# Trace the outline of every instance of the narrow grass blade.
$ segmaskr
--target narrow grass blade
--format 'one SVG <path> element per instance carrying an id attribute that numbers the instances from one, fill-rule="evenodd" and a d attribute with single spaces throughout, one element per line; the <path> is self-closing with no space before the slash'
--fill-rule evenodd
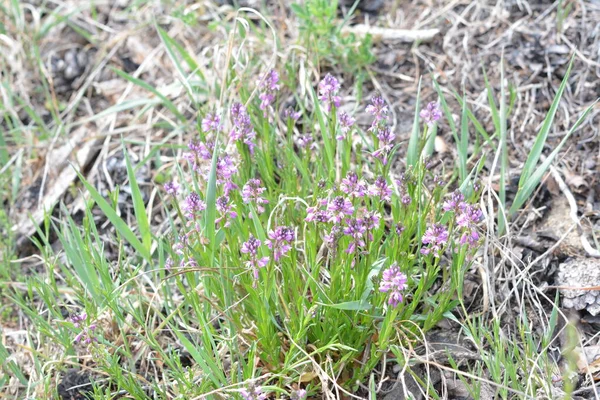
<path id="1" fill-rule="evenodd" d="M 598 101 L 597 100 L 585 110 L 558 145 L 544 161 L 531 175 L 519 189 L 509 211 L 509 217 L 515 214 L 527 200 L 541 181 L 544 175 L 557 155 L 568 139 L 585 120 Z"/>
<path id="2" fill-rule="evenodd" d="M 329 132 L 325 123 L 324 116 L 321 109 L 320 104 L 312 86 L 308 86 L 309 88 L 310 94 L 315 106 L 315 110 L 323 139 L 325 149 L 326 159 L 329 170 L 330 177 L 333 177 L 332 174 L 335 173 L 335 157 L 333 145 L 332 138 L 329 137 Z"/>
<path id="3" fill-rule="evenodd" d="M 461 130 L 460 141 L 457 147 L 459 159 L 459 171 L 460 183 L 462 184 L 465 180 L 467 176 L 468 145 L 469 136 L 468 131 L 468 126 L 467 109 L 466 98 L 464 94 L 463 96 L 461 118 Z"/>
<path id="4" fill-rule="evenodd" d="M 419 123 L 420 101 L 421 79 L 420 79 L 418 84 L 417 95 L 415 106 L 415 112 L 412 131 L 408 146 L 407 155 L 407 166 L 415 166 L 419 156 L 419 140 L 420 128 Z"/>
<path id="5" fill-rule="evenodd" d="M 439 85 L 435 79 L 433 79 L 434 86 L 438 94 L 440 104 L 443 111 L 446 119 L 448 123 L 454 139 L 457 144 L 459 141 L 456 125 L 452 115 L 452 111 L 449 107 L 447 103 L 444 95 Z"/>
<path id="6" fill-rule="evenodd" d="M 537 164 L 541 155 L 556 114 L 561 98 L 566 87 L 575 58 L 574 54 L 569 64 L 566 72 L 544 121 L 523 168 L 519 184 L 519 188 L 523 187 L 533 172 L 533 170 Z"/>
<path id="7" fill-rule="evenodd" d="M 184 48 L 175 40 L 168 35 L 168 33 L 157 25 L 156 27 L 160 37 L 164 44 L 168 54 L 178 70 L 183 79 L 185 76 L 184 71 L 176 57 L 175 53 L 172 49 L 176 49 L 191 70 L 203 81 L 206 79 L 198 64 Z"/>
<path id="8" fill-rule="evenodd" d="M 149 253 L 151 250 L 152 238 L 150 226 L 143 199 L 135 174 L 134 170 L 132 167 L 129 155 L 125 147 L 123 145 L 123 151 L 126 163 L 127 173 L 133 201 L 134 211 L 135 214 L 139 232 L 142 238 L 142 244 Z"/>
<path id="9" fill-rule="evenodd" d="M 212 250 L 214 253 L 215 247 L 215 231 L 216 209 L 216 175 L 218 155 L 218 139 L 217 139 L 214 146 L 214 150 L 212 158 L 211 167 L 208 182 L 206 196 L 205 225 L 204 229 Z"/>
<path id="10" fill-rule="evenodd" d="M 93 186 L 76 170 L 77 174 L 87 190 L 88 190 L 92 198 L 115 228 L 122 236 L 143 258 L 149 262 L 151 261 L 151 254 L 144 246 L 127 225 L 117 214 L 111 206 Z"/>
<path id="11" fill-rule="evenodd" d="M 166 108 L 170 110 L 181 122 L 185 122 L 186 118 L 179 112 L 174 104 L 165 96 L 161 93 L 155 88 L 141 79 L 136 78 L 125 72 L 115 68 L 111 68 L 115 73 L 121 77 L 134 84 L 149 91 L 162 100 L 162 102 Z"/>
<path id="12" fill-rule="evenodd" d="M 508 166 L 507 143 L 507 120 L 506 95 L 504 77 L 504 60 L 502 56 L 501 61 L 501 83 L 500 106 L 500 110 L 498 118 L 498 125 L 500 141 L 500 182 L 499 193 L 500 205 L 502 209 L 498 214 L 498 233 L 503 235 L 507 223 L 505 215 L 506 215 L 506 187 L 508 179 Z"/>

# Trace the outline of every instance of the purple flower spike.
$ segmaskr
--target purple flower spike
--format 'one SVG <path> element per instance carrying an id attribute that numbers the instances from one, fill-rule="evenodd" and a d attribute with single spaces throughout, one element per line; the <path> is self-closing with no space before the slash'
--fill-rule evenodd
<path id="1" fill-rule="evenodd" d="M 384 177 L 380 175 L 375 181 L 369 188 L 369 195 L 379 197 L 383 201 L 390 201 L 391 199 L 392 190 L 387 183 Z"/>
<path id="2" fill-rule="evenodd" d="M 216 201 L 216 210 L 220 213 L 220 217 L 215 220 L 215 224 L 218 225 L 222 222 L 225 221 L 223 226 L 226 228 L 230 226 L 231 222 L 230 220 L 236 218 L 237 214 L 234 210 L 235 205 L 228 202 L 230 201 L 229 195 L 224 195 L 219 197 Z"/>
<path id="3" fill-rule="evenodd" d="M 292 108 L 288 107 L 284 112 L 284 117 L 286 118 L 290 118 L 295 121 L 297 121 L 300 117 L 302 113 L 301 111 L 294 111 Z"/>
<path id="4" fill-rule="evenodd" d="M 328 73 L 318 85 L 319 96 L 319 100 L 323 103 L 328 112 L 331 108 L 332 103 L 336 108 L 340 106 L 341 100 L 337 93 L 340 87 L 339 81 L 329 73 Z"/>
<path id="5" fill-rule="evenodd" d="M 297 389 L 292 392 L 290 397 L 291 399 L 292 400 L 303 400 L 305 399 L 307 395 L 307 391 L 303 389 Z"/>
<path id="6" fill-rule="evenodd" d="M 456 213 L 460 212 L 460 211 L 464 210 L 467 205 L 464 201 L 464 196 L 458 189 L 453 192 L 449 200 L 447 200 L 443 203 L 442 208 L 445 212 L 452 211 Z"/>
<path id="7" fill-rule="evenodd" d="M 256 132 L 255 132 L 250 118 L 245 107 L 240 103 L 234 103 L 231 108 L 231 115 L 233 123 L 233 128 L 230 134 L 231 140 L 238 141 L 240 140 L 249 147 L 250 153 L 253 154 L 255 145 L 254 141 L 256 137 Z"/>
<path id="8" fill-rule="evenodd" d="M 177 195 L 179 191 L 179 187 L 180 187 L 177 183 L 173 181 L 174 182 L 169 182 L 164 185 L 164 188 L 167 194 L 174 196 L 176 196 Z"/>
<path id="9" fill-rule="evenodd" d="M 367 191 L 367 187 L 363 182 L 359 181 L 357 174 L 353 172 L 349 172 L 345 178 L 341 181 L 340 187 L 341 191 L 347 194 L 351 197 L 364 197 Z"/>
<path id="10" fill-rule="evenodd" d="M 261 241 L 251 235 L 247 242 L 243 243 L 240 250 L 241 252 L 250 256 L 250 260 L 246 262 L 246 267 L 252 269 L 253 273 L 254 281 L 253 286 L 256 287 L 259 276 L 259 268 L 263 268 L 267 265 L 269 261 L 269 257 L 258 258 L 258 250 L 261 245 Z"/>
<path id="11" fill-rule="evenodd" d="M 202 201 L 200 197 L 197 193 L 194 192 L 189 195 L 186 198 L 183 205 L 183 209 L 188 219 L 194 219 L 198 213 L 206 209 L 206 204 Z"/>
<path id="12" fill-rule="evenodd" d="M 387 115 L 389 110 L 382 96 L 378 95 L 372 97 L 371 102 L 366 108 L 365 111 L 375 117 L 373 124 L 374 127 L 379 121 L 387 119 Z"/>
<path id="13" fill-rule="evenodd" d="M 442 111 L 441 111 L 439 103 L 435 102 L 431 102 L 423 109 L 422 109 L 419 115 L 430 127 L 434 125 L 442 116 Z"/>
<path id="14" fill-rule="evenodd" d="M 251 385 L 246 389 L 242 389 L 240 393 L 242 396 L 244 400 L 264 400 L 268 397 L 267 396 L 260 387 L 254 386 L 255 385 Z"/>
<path id="15" fill-rule="evenodd" d="M 447 228 L 440 224 L 435 224 L 428 228 L 422 238 L 422 243 L 428 247 L 421 247 L 421 253 L 426 255 L 432 253 L 433 253 L 435 257 L 439 257 L 444 245 L 447 243 L 449 234 Z"/>
<path id="16" fill-rule="evenodd" d="M 329 216 L 329 222 L 333 222 L 338 224 L 348 215 L 352 215 L 354 212 L 354 207 L 351 202 L 351 201 L 341 196 L 338 196 L 331 201 L 328 205 L 327 209 Z"/>
<path id="17" fill-rule="evenodd" d="M 242 190 L 242 197 L 245 204 L 253 203 L 257 205 L 257 212 L 260 214 L 266 210 L 262 205 L 270 203 L 265 198 L 261 197 L 267 188 L 261 187 L 261 181 L 258 179 L 250 179 L 244 186 Z"/>
<path id="18" fill-rule="evenodd" d="M 279 83 L 279 76 L 277 70 L 270 70 L 267 74 L 260 86 L 261 93 L 260 93 L 259 97 L 261 101 L 260 109 L 264 111 L 264 116 L 267 117 L 267 111 L 275 99 L 275 94 L 280 88 Z"/>
<path id="19" fill-rule="evenodd" d="M 394 146 L 395 134 L 391 130 L 390 126 L 386 126 L 377 129 L 377 137 L 379 141 L 379 148 L 372 154 L 376 157 L 382 160 L 383 164 L 386 165 L 388 160 L 386 159 Z"/>
<path id="20" fill-rule="evenodd" d="M 340 125 L 340 128 L 341 134 L 338 134 L 336 137 L 337 140 L 342 140 L 346 137 L 345 136 L 349 131 L 354 124 L 355 123 L 355 119 L 345 112 L 343 111 L 341 112 L 340 112 L 338 117 Z"/>
<path id="21" fill-rule="evenodd" d="M 292 249 L 291 243 L 295 240 L 295 233 L 293 229 L 289 227 L 284 226 L 280 226 L 272 230 L 268 234 L 269 238 L 266 242 L 267 245 L 273 252 L 274 261 L 278 261 Z"/>
<path id="22" fill-rule="evenodd" d="M 220 129 L 220 117 L 216 114 L 207 113 L 205 117 L 202 120 L 202 128 L 204 132 L 218 132 Z"/>
<path id="23" fill-rule="evenodd" d="M 482 211 L 477 207 L 473 205 L 466 205 L 456 219 L 457 226 L 463 229 L 463 233 L 459 241 L 460 245 L 468 244 L 472 248 L 477 246 L 479 239 L 479 234 L 477 231 L 477 224 L 482 220 L 483 216 Z"/>
<path id="24" fill-rule="evenodd" d="M 365 247 L 364 235 L 367 229 L 362 219 L 358 218 L 356 219 L 346 219 L 346 226 L 342 230 L 344 234 L 351 237 L 351 241 L 347 249 L 346 248 L 346 253 L 350 254 L 354 253 L 357 247 Z"/>
<path id="25" fill-rule="evenodd" d="M 397 307 L 399 303 L 403 301 L 402 290 L 406 288 L 407 279 L 406 275 L 400 271 L 400 269 L 397 263 L 393 263 L 389 268 L 383 271 L 382 278 L 379 289 L 382 292 L 389 293 L 388 304 L 394 307 Z"/>

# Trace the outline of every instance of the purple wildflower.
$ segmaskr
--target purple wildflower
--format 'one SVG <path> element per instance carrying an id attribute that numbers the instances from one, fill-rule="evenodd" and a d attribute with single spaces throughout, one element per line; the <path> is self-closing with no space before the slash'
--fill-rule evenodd
<path id="1" fill-rule="evenodd" d="M 205 143 L 198 141 L 192 141 L 188 144 L 189 152 L 184 153 L 184 157 L 192 164 L 192 169 L 197 172 L 201 172 L 200 168 L 203 162 L 212 159 L 212 154 L 214 150 L 214 143 L 210 142 Z"/>
<path id="2" fill-rule="evenodd" d="M 463 233 L 459 241 L 460 244 L 463 245 L 468 243 L 469 247 L 476 247 L 479 240 L 479 234 L 477 231 L 477 225 L 481 220 L 483 216 L 482 211 L 477 207 L 473 205 L 466 205 L 460 214 L 457 216 L 456 221 L 458 226 L 463 229 Z"/>
<path id="3" fill-rule="evenodd" d="M 295 121 L 297 121 L 300 117 L 302 113 L 301 111 L 295 111 L 290 107 L 289 107 L 285 109 L 284 113 L 284 117 L 286 118 L 290 118 Z"/>
<path id="4" fill-rule="evenodd" d="M 329 73 L 328 73 L 318 85 L 319 96 L 319 100 L 324 104 L 327 111 L 329 111 L 332 103 L 335 107 L 339 107 L 342 99 L 336 94 L 340 88 L 339 81 Z"/>
<path id="5" fill-rule="evenodd" d="M 365 226 L 368 231 L 371 231 L 378 228 L 381 219 L 381 215 L 379 213 L 372 211 L 366 211 L 363 215 L 363 219 Z M 371 236 L 368 240 L 372 240 Z"/>
<path id="6" fill-rule="evenodd" d="M 442 208 L 445 212 L 453 211 L 457 213 L 465 209 L 467 205 L 464 201 L 464 196 L 458 189 L 452 193 L 450 198 L 443 203 Z"/>
<path id="7" fill-rule="evenodd" d="M 297 389 L 292 392 L 290 398 L 292 400 L 303 400 L 305 399 L 307 395 L 307 391 L 304 389 Z"/>
<path id="8" fill-rule="evenodd" d="M 173 181 L 171 182 L 169 182 L 164 185 L 164 188 L 167 194 L 174 196 L 175 196 L 178 194 L 180 186 L 175 182 Z"/>
<path id="9" fill-rule="evenodd" d="M 226 194 L 216 199 L 216 208 L 219 212 L 221 216 L 215 220 L 215 224 L 219 224 L 225 220 L 224 227 L 229 227 L 231 223 L 229 219 L 233 219 L 237 217 L 237 213 L 233 210 L 235 206 L 229 203 L 230 199 L 228 195 Z"/>
<path id="10" fill-rule="evenodd" d="M 404 194 L 401 199 L 402 204 L 405 205 L 409 205 L 412 201 L 412 199 L 410 195 L 408 194 Z"/>
<path id="11" fill-rule="evenodd" d="M 279 261 L 281 257 L 287 254 L 292 248 L 291 244 L 295 238 L 295 233 L 293 229 L 289 227 L 283 226 L 279 226 L 272 230 L 268 234 L 269 238 L 266 242 L 267 246 L 273 251 L 274 255 L 274 261 Z"/>
<path id="12" fill-rule="evenodd" d="M 298 146 L 303 149 L 310 147 L 311 148 L 315 145 L 313 142 L 313 138 L 311 134 L 309 133 L 305 133 L 307 134 L 302 134 L 298 136 L 297 141 Z"/>
<path id="13" fill-rule="evenodd" d="M 327 199 L 319 199 L 317 203 L 320 205 L 316 206 L 307 208 L 307 215 L 305 219 L 306 222 L 310 222 L 325 223 L 329 222 L 329 216 L 327 212 L 320 208 L 327 205 Z"/>
<path id="14" fill-rule="evenodd" d="M 279 83 L 279 76 L 277 70 L 272 70 L 267 73 L 260 86 L 261 93 L 260 93 L 259 97 L 261 101 L 260 109 L 264 111 L 264 116 L 267 117 L 267 111 L 275 99 L 275 94 L 280 88 Z"/>
<path id="15" fill-rule="evenodd" d="M 209 131 L 218 132 L 220 129 L 220 117 L 216 114 L 207 113 L 203 119 L 202 120 L 202 130 L 205 132 L 211 132 Z"/>
<path id="16" fill-rule="evenodd" d="M 249 254 L 250 260 L 246 262 L 246 267 L 251 268 L 253 272 L 254 282 L 254 287 L 256 287 L 256 283 L 258 279 L 259 275 L 259 268 L 263 268 L 267 265 L 269 261 L 269 257 L 258 258 L 258 250 L 261 245 L 261 241 L 251 235 L 247 241 L 242 244 L 240 251 L 245 254 Z"/>
<path id="17" fill-rule="evenodd" d="M 437 121 L 441 118 L 442 114 L 439 103 L 435 102 L 431 102 L 423 109 L 422 109 L 419 115 L 430 127 Z"/>
<path id="18" fill-rule="evenodd" d="M 340 186 L 341 191 L 347 194 L 351 197 L 364 197 L 367 191 L 367 187 L 363 182 L 359 181 L 357 174 L 353 172 L 349 172 L 346 177 L 342 179 Z"/>
<path id="19" fill-rule="evenodd" d="M 395 231 L 398 236 L 399 236 L 404 232 L 405 228 L 403 224 L 399 222 L 395 225 Z"/>
<path id="20" fill-rule="evenodd" d="M 323 239 L 326 245 L 330 248 L 335 248 L 337 241 L 341 236 L 343 232 L 342 233 L 342 228 L 338 225 L 334 225 L 329 232 L 323 236 Z"/>
<path id="21" fill-rule="evenodd" d="M 390 126 L 386 126 L 377 129 L 377 137 L 379 141 L 379 148 L 372 154 L 376 157 L 381 159 L 384 165 L 386 165 L 388 160 L 387 159 L 389 152 L 393 149 L 394 145 L 395 135 L 391 130 Z"/>
<path id="22" fill-rule="evenodd" d="M 93 335 L 96 328 L 96 324 L 92 323 L 88 323 L 87 319 L 87 315 L 85 312 L 81 314 L 73 316 L 69 319 L 74 325 L 77 328 L 82 328 L 82 330 L 77 334 L 73 340 L 73 343 L 76 344 L 81 342 L 87 345 L 91 344 L 93 342 L 97 342 L 97 338 Z"/>
<path id="23" fill-rule="evenodd" d="M 354 208 L 351 202 L 347 199 L 341 196 L 338 196 L 331 201 L 328 205 L 327 210 L 329 214 L 329 222 L 333 222 L 338 224 L 344 219 L 346 215 L 352 215 L 354 212 Z"/>
<path id="24" fill-rule="evenodd" d="M 240 393 L 242 396 L 244 400 L 264 400 L 268 397 L 267 396 L 260 387 L 251 384 L 247 389 L 242 389 Z"/>
<path id="25" fill-rule="evenodd" d="M 346 226 L 341 230 L 344 234 L 351 237 L 351 241 L 347 249 L 346 248 L 346 253 L 350 254 L 354 253 L 357 247 L 364 247 L 365 245 L 364 235 L 367 230 L 363 220 L 359 218 L 354 219 L 346 219 Z"/>
<path id="26" fill-rule="evenodd" d="M 340 111 L 338 118 L 339 118 L 340 128 L 341 134 L 338 134 L 336 137 L 337 140 L 343 140 L 345 136 L 349 131 L 352 126 L 354 125 L 355 121 L 356 120 L 344 111 L 342 111 L 341 113 Z"/>
<path id="27" fill-rule="evenodd" d="M 375 182 L 369 187 L 369 194 L 372 196 L 377 196 L 383 201 L 390 201 L 391 199 L 392 190 L 387 183 L 384 177 L 380 176 L 380 177 L 376 178 Z"/>
<path id="28" fill-rule="evenodd" d="M 184 201 L 183 209 L 188 219 L 194 219 L 198 213 L 206 209 L 206 205 L 197 193 L 193 192 L 194 193 L 189 194 Z"/>
<path id="29" fill-rule="evenodd" d="M 399 266 L 394 262 L 389 268 L 383 271 L 382 278 L 379 289 L 382 292 L 389 293 L 388 304 L 394 307 L 397 307 L 399 303 L 403 301 L 402 290 L 406 289 L 407 278 L 405 274 L 401 272 Z"/>
<path id="30" fill-rule="evenodd" d="M 254 152 L 256 133 L 254 130 L 250 117 L 245 107 L 240 103 L 234 103 L 231 108 L 231 115 L 233 122 L 233 127 L 230 136 L 232 140 L 237 141 L 241 140 L 245 144 L 247 145 L 251 154 Z"/>
<path id="31" fill-rule="evenodd" d="M 165 265 L 164 266 L 166 271 L 170 271 L 173 268 L 174 264 L 174 260 L 170 257 L 165 261 Z"/>
<path id="32" fill-rule="evenodd" d="M 250 203 L 255 203 L 257 207 L 257 211 L 259 214 L 264 212 L 265 208 L 261 205 L 270 203 L 269 201 L 262 197 L 261 197 L 266 188 L 261 186 L 261 181 L 258 179 L 250 179 L 244 186 L 242 190 L 242 194 L 243 202 L 247 204 Z"/>
<path id="33" fill-rule="evenodd" d="M 421 248 L 421 253 L 426 255 L 432 253 L 433 253 L 435 257 L 439 257 L 443 246 L 447 243 L 449 234 L 447 228 L 440 224 L 435 224 L 428 228 L 422 238 L 422 243 L 429 246 Z"/>
<path id="34" fill-rule="evenodd" d="M 387 119 L 387 115 L 389 110 L 382 96 L 378 95 L 372 97 L 371 102 L 366 108 L 365 111 L 375 117 L 375 119 L 372 126 L 375 126 L 379 121 Z"/>

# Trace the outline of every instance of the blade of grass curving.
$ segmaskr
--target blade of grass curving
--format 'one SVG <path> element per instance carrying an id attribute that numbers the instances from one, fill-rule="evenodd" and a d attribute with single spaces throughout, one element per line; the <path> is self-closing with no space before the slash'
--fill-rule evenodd
<path id="1" fill-rule="evenodd" d="M 178 111 L 176 107 L 166 96 L 161 93 L 155 88 L 146 82 L 140 79 L 136 78 L 129 74 L 125 72 L 115 68 L 111 68 L 115 73 L 124 79 L 140 87 L 149 91 L 162 100 L 162 102 L 166 108 L 170 110 L 181 122 L 186 122 L 186 118 Z"/>
<path id="2" fill-rule="evenodd" d="M 183 69 L 180 64 L 175 55 L 173 48 L 176 49 L 191 70 L 203 81 L 206 79 L 200 68 L 198 64 L 189 53 L 185 50 L 182 45 L 169 36 L 167 32 L 160 27 L 161 26 L 156 25 L 157 30 L 164 44 L 168 54 L 170 58 L 173 62 L 181 75 L 183 79 L 185 76 Z"/>
<path id="3" fill-rule="evenodd" d="M 593 108 L 598 102 L 598 100 L 585 110 L 568 132 L 558 145 L 537 169 L 531 175 L 518 191 L 509 211 L 509 217 L 515 214 L 527 200 L 541 181 L 544 175 L 557 155 L 568 139 L 584 121 Z"/>
<path id="4" fill-rule="evenodd" d="M 417 90 L 417 96 L 415 106 L 415 112 L 412 131 L 409 141 L 407 152 L 407 166 L 415 166 L 417 161 L 419 157 L 419 137 L 420 131 L 419 122 L 420 118 L 419 114 L 420 110 L 420 96 L 421 84 L 422 80 L 420 77 Z"/>
<path id="5" fill-rule="evenodd" d="M 474 114 L 467 106 L 467 115 L 471 123 L 475 129 L 483 138 L 487 145 L 492 145 L 492 139 L 494 135 L 490 136 L 481 123 Z M 453 92 L 455 97 L 461 107 L 463 106 L 463 100 L 457 92 Z"/>
<path id="6" fill-rule="evenodd" d="M 9 360 L 10 355 L 7 349 L 0 340 L 0 360 L 3 360 L 1 366 L 5 371 L 10 372 L 17 378 L 22 385 L 28 385 L 28 380 L 15 362 L 14 360 Z"/>
<path id="7" fill-rule="evenodd" d="M 131 191 L 134 209 L 134 214 L 135 214 L 139 232 L 142 238 L 142 243 L 148 252 L 151 252 L 152 238 L 151 231 L 148 217 L 143 199 L 135 174 L 134 170 L 132 167 L 129 155 L 123 143 L 123 151 L 125 159 L 128 178 Z"/>
<path id="8" fill-rule="evenodd" d="M 575 58 L 574 54 L 569 64 L 566 72 L 553 101 L 540 130 L 532 147 L 521 173 L 521 177 L 519 183 L 519 188 L 523 187 L 532 174 L 534 169 L 538 162 L 541 155 L 556 114 L 561 98 L 566 87 Z"/>
<path id="9" fill-rule="evenodd" d="M 151 254 L 144 246 L 127 225 L 117 214 L 111 206 L 93 186 L 76 170 L 77 175 L 84 185 L 97 205 L 98 205 L 108 219 L 115 228 L 122 236 L 146 261 L 151 262 Z"/>

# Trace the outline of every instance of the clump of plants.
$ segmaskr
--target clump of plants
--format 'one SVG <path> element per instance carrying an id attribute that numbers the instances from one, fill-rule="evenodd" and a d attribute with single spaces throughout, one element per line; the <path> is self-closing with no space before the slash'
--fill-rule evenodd
<path id="1" fill-rule="evenodd" d="M 232 389 L 246 399 L 264 398 L 269 393 L 285 391 L 295 399 L 318 393 L 326 375 L 344 390 L 355 391 L 391 349 L 409 345 L 459 304 L 463 277 L 480 242 L 478 225 L 482 217 L 474 190 L 452 192 L 426 157 L 419 156 L 433 127 L 442 116 L 438 103 L 432 102 L 419 112 L 424 128 L 417 145 L 415 161 L 400 168 L 396 154 L 400 144 L 389 124 L 389 109 L 381 96 L 374 96 L 365 108 L 373 122 L 365 130 L 357 126 L 353 116 L 341 110 L 340 82 L 328 73 L 293 110 L 278 101 L 283 88 L 276 70 L 269 71 L 259 82 L 258 96 L 232 102 L 228 109 L 205 114 L 198 137 L 192 140 L 173 181 L 165 185 L 173 229 L 171 247 L 165 249 L 166 280 L 178 287 L 184 299 L 178 312 L 193 315 L 201 334 L 191 346 L 205 348 L 212 359 L 200 362 L 222 367 L 224 357 L 232 360 L 221 374 L 225 384 L 250 381 Z M 220 389 L 208 376 L 201 382 L 206 393 Z M 326 361 L 329 371 L 319 370 L 318 365 Z"/>

